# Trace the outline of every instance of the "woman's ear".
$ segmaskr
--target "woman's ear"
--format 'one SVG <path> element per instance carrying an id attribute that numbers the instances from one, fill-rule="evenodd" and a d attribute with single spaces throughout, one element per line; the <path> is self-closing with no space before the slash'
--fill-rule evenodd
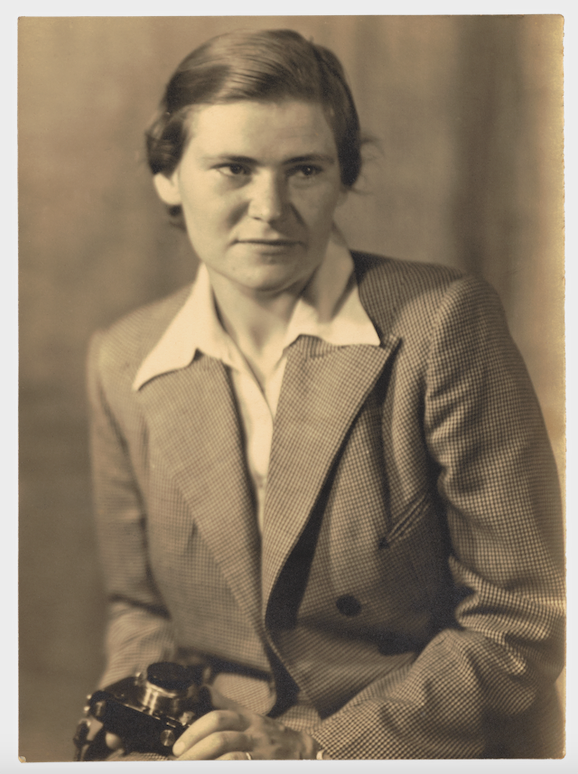
<path id="1" fill-rule="evenodd" d="M 156 174 L 153 178 L 153 181 L 158 195 L 163 202 L 170 206 L 176 206 L 182 203 L 176 171 L 169 177 L 161 173 Z"/>

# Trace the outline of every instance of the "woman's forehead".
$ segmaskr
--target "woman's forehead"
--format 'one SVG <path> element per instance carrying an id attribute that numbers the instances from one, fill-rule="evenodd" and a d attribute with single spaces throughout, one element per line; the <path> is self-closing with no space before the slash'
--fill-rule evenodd
<path id="1" fill-rule="evenodd" d="M 189 146 L 194 146 L 196 154 L 219 154 L 250 155 L 257 152 L 270 153 L 276 150 L 283 152 L 293 149 L 299 153 L 313 153 L 336 154 L 335 139 L 322 106 L 318 103 L 295 100 L 286 100 L 279 102 L 267 102 L 244 100 L 220 104 L 195 106 L 189 117 Z"/>

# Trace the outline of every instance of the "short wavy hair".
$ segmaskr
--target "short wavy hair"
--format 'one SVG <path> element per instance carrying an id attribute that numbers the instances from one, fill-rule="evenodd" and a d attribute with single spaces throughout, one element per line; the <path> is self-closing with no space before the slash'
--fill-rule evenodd
<path id="1" fill-rule="evenodd" d="M 292 99 L 321 104 L 336 141 L 342 185 L 351 190 L 361 171 L 361 139 L 358 115 L 341 63 L 330 50 L 307 40 L 295 31 L 282 29 L 261 31 L 237 31 L 214 37 L 196 49 L 181 62 L 166 87 L 157 115 L 146 133 L 147 158 L 152 173 L 170 175 L 176 168 L 186 148 L 189 112 L 196 105 L 212 105 L 244 100 L 271 102 Z"/>

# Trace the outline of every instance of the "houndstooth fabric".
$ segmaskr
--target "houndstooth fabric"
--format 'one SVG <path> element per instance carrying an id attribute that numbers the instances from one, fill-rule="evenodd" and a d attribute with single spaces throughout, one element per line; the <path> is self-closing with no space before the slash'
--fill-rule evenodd
<path id="1" fill-rule="evenodd" d="M 135 312 L 93 339 L 89 361 L 95 506 L 110 612 L 104 685 L 158 660 L 186 660 L 189 654 L 209 654 L 268 672 L 271 651 L 301 690 L 300 703 L 288 712 L 291 726 L 301 722 L 333 758 L 438 758 L 559 756 L 555 732 L 559 725 L 554 686 L 563 658 L 563 550 L 557 477 L 542 418 L 524 365 L 510 337 L 497 296 L 486 283 L 445 268 L 354 254 L 360 298 L 383 344 L 337 347 L 303 335 L 291 346 L 275 421 L 262 538 L 258 535 L 234 396 L 225 366 L 200 354 L 189 366 L 153 378 L 135 392 L 130 388 L 137 369 L 185 300 L 188 290 Z M 268 712 L 284 684 L 276 672 L 277 687 L 265 701 L 249 691 L 233 697 L 258 712 Z"/>

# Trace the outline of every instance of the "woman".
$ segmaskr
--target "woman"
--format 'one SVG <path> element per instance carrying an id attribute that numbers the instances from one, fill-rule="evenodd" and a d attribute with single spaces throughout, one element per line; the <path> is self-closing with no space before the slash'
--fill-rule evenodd
<path id="1" fill-rule="evenodd" d="M 146 137 L 156 190 L 174 218 L 183 223 L 201 263 L 195 285 L 130 315 L 93 339 L 89 363 L 96 512 L 110 605 L 105 685 L 161 660 L 189 663 L 200 657 L 210 664 L 213 710 L 192 724 L 171 751 L 179 759 L 535 757 L 559 754 L 552 734 L 560 726 L 554 684 L 561 667 L 563 644 L 563 559 L 556 473 L 539 407 L 494 292 L 481 281 L 448 269 L 349 252 L 333 223 L 334 212 L 355 183 L 361 167 L 359 122 L 341 67 L 334 54 L 290 31 L 231 33 L 211 40 L 186 58 L 169 81 L 158 117 Z"/>

